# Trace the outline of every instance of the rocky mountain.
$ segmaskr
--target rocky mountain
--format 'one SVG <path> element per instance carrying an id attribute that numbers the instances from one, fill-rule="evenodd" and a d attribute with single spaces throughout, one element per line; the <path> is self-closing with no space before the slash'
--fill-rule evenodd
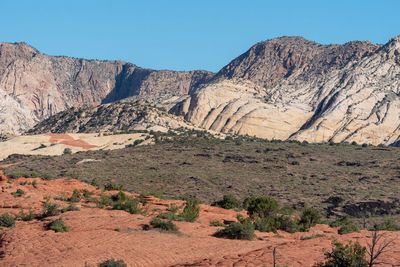
<path id="1" fill-rule="evenodd" d="M 352 42 L 341 45 L 322 45 L 297 37 L 284 37 L 256 44 L 245 53 L 234 60 L 216 74 L 212 81 L 192 94 L 185 97 L 174 106 L 171 111 L 182 116 L 187 120 L 203 128 L 221 132 L 253 135 L 271 139 L 294 139 L 314 142 L 329 141 L 340 142 L 344 141 L 377 144 L 392 144 L 400 138 L 400 112 L 400 37 L 394 38 L 385 45 L 380 46 L 365 42 Z"/>
<path id="2" fill-rule="evenodd" d="M 16 132 L 30 128 L 33 124 L 70 107 L 93 106 L 100 103 L 109 103 L 132 96 L 143 98 L 152 103 L 162 106 L 175 115 L 182 116 L 185 120 L 198 127 L 216 132 L 253 135 L 264 138 L 305 140 L 311 142 L 333 141 L 378 144 L 398 144 L 400 139 L 400 37 L 394 38 L 384 45 L 378 45 L 367 42 L 355 41 L 340 45 L 323 45 L 297 37 L 282 37 L 258 43 L 223 68 L 216 74 L 202 71 L 182 72 L 146 70 L 129 63 L 114 61 L 92 61 L 62 57 L 49 57 L 24 44 L 2 44 L 0 51 L 0 92 L 4 100 L 0 105 L 0 131 L 6 129 Z M 32 132 L 55 131 L 80 131 L 90 121 L 90 130 L 96 130 L 95 121 L 104 127 L 103 119 L 94 119 L 94 116 L 109 116 L 100 111 L 103 106 L 90 111 L 90 120 L 77 120 L 74 109 L 45 121 L 35 128 Z M 139 126 L 133 122 L 139 117 L 137 108 L 128 125 Z M 120 110 L 120 104 L 106 106 L 108 110 Z M 127 127 L 126 123 L 114 123 L 112 127 Z M 150 117 L 142 117 L 143 124 Z"/>
<path id="3" fill-rule="evenodd" d="M 0 43 L 0 134 L 17 134 L 29 129 L 38 122 L 52 115 L 71 107 L 92 106 L 103 103 L 107 103 L 131 96 L 138 96 L 156 101 L 161 101 L 186 94 L 207 80 L 213 74 L 205 71 L 179 72 L 173 71 L 158 71 L 140 68 L 130 63 L 115 61 L 88 60 L 66 57 L 56 57 L 43 54 L 34 48 L 24 43 Z"/>
<path id="4" fill-rule="evenodd" d="M 151 130 L 165 132 L 171 129 L 186 128 L 194 128 L 191 124 L 184 121 L 183 118 L 172 115 L 161 108 L 157 107 L 146 101 L 140 100 L 129 100 L 106 104 L 104 104 L 94 107 L 83 107 L 77 108 L 73 107 L 53 115 L 39 123 L 27 132 L 27 134 L 56 133 L 97 133 L 101 132 L 112 133 L 123 133 L 135 131 Z"/>

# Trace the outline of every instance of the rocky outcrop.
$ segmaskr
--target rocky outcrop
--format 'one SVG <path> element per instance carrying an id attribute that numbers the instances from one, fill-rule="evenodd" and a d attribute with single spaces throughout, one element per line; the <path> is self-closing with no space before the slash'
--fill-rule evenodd
<path id="1" fill-rule="evenodd" d="M 399 82 L 400 72 L 400 38 L 395 38 L 382 47 L 366 42 L 352 42 L 342 45 L 321 45 L 296 37 L 284 37 L 257 44 L 226 66 L 214 77 L 213 81 L 177 103 L 171 111 L 204 128 L 227 133 L 247 134 L 272 139 L 293 139 L 314 142 L 330 141 L 339 142 L 343 141 L 376 144 L 393 144 L 400 138 L 400 86 Z"/>
<path id="2" fill-rule="evenodd" d="M 129 63 L 118 61 L 87 60 L 65 57 L 54 57 L 43 54 L 25 43 L 0 43 L 0 132 L 17 134 L 28 129 L 38 122 L 52 115 L 71 107 L 91 106 L 116 101 L 120 99 L 132 96 L 148 97 L 156 101 L 163 101 L 172 97 L 178 97 L 191 91 L 210 77 L 211 73 L 204 71 L 181 72 L 167 71 L 157 71 L 141 68 Z"/>
<path id="3" fill-rule="evenodd" d="M 29 134 L 54 133 L 97 133 L 101 132 L 114 133 L 125 133 L 135 131 L 152 130 L 165 132 L 170 129 L 185 128 L 194 128 L 192 125 L 184 121 L 183 118 L 177 117 L 159 108 L 152 105 L 148 102 L 140 100 L 131 100 L 99 105 L 95 107 L 79 108 L 71 108 L 50 117 L 41 122 L 26 133 Z"/>

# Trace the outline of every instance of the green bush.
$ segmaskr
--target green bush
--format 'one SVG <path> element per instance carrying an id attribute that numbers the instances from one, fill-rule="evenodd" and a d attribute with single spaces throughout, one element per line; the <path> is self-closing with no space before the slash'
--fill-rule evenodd
<path id="1" fill-rule="evenodd" d="M 65 148 L 63 151 L 63 155 L 71 155 L 72 154 L 72 150 L 69 148 Z"/>
<path id="2" fill-rule="evenodd" d="M 342 235 L 342 234 L 346 234 L 359 231 L 359 227 L 353 222 L 346 217 L 343 217 L 331 223 L 330 224 L 331 227 L 339 227 L 338 233 Z"/>
<path id="3" fill-rule="evenodd" d="M 7 214 L 4 214 L 0 215 L 0 227 L 8 227 L 8 228 L 16 226 L 15 225 L 15 219 L 12 215 L 5 213 Z"/>
<path id="4" fill-rule="evenodd" d="M 368 267 L 368 263 L 365 258 L 366 254 L 366 248 L 361 246 L 359 243 L 352 243 L 345 245 L 335 241 L 333 251 L 325 253 L 325 261 L 316 265 L 319 267 Z"/>
<path id="5" fill-rule="evenodd" d="M 118 260 L 111 259 L 107 260 L 99 264 L 99 267 L 127 267 L 127 264 L 122 260 Z"/>
<path id="6" fill-rule="evenodd" d="M 46 201 L 47 202 L 43 203 L 43 209 L 42 216 L 45 217 L 55 216 L 61 213 L 60 208 L 57 204 Z"/>
<path id="7" fill-rule="evenodd" d="M 54 220 L 47 224 L 47 228 L 48 230 L 52 230 L 56 232 L 65 232 L 69 231 L 69 229 L 65 224 L 62 218 L 57 218 L 59 219 Z"/>
<path id="8" fill-rule="evenodd" d="M 24 195 L 26 193 L 21 189 L 17 189 L 16 192 L 14 192 L 11 194 L 15 197 L 20 197 Z"/>
<path id="9" fill-rule="evenodd" d="M 28 213 L 26 213 L 21 209 L 19 213 L 18 218 L 23 221 L 30 221 L 34 219 L 35 219 L 35 215 L 31 209 L 30 209 Z"/>
<path id="10" fill-rule="evenodd" d="M 182 220 L 189 222 L 193 222 L 198 218 L 200 211 L 199 202 L 197 199 L 193 198 L 189 198 L 186 200 L 186 204 L 182 212 L 179 216 Z"/>
<path id="11" fill-rule="evenodd" d="M 99 200 L 98 201 L 97 206 L 101 208 L 104 208 L 112 205 L 113 203 L 112 199 L 109 196 L 105 195 L 101 195 Z"/>
<path id="12" fill-rule="evenodd" d="M 299 223 L 301 226 L 303 231 L 307 231 L 313 226 L 320 222 L 321 216 L 318 211 L 312 208 L 307 208 L 302 212 Z"/>
<path id="13" fill-rule="evenodd" d="M 140 204 L 138 200 L 132 198 L 127 196 L 124 192 L 121 191 L 117 194 L 112 196 L 111 199 L 113 202 L 113 207 L 111 207 L 115 210 L 123 210 L 128 212 L 132 214 L 137 214 L 141 212 L 139 205 Z"/>
<path id="14" fill-rule="evenodd" d="M 400 231 L 400 225 L 396 223 L 396 222 L 391 219 L 387 219 L 383 222 L 378 224 L 375 224 L 373 228 L 370 230 L 381 231 Z"/>
<path id="15" fill-rule="evenodd" d="M 263 218 L 256 218 L 254 221 L 254 223 L 255 229 L 261 232 L 276 232 L 278 228 L 278 223 L 275 217 L 267 217 Z"/>
<path id="16" fill-rule="evenodd" d="M 239 222 L 233 223 L 220 230 L 217 231 L 214 235 L 215 237 L 222 238 L 235 239 L 246 240 L 250 240 L 254 239 L 255 236 L 254 231 L 254 225 L 249 221 L 242 222 L 244 223 Z"/>
<path id="17" fill-rule="evenodd" d="M 122 190 L 123 188 L 123 186 L 121 185 L 119 185 L 110 181 L 104 184 L 104 190 L 109 191 L 118 190 Z"/>
<path id="18" fill-rule="evenodd" d="M 66 207 L 62 209 L 62 212 L 75 211 L 79 211 L 80 209 L 80 208 L 74 205 L 71 204 Z"/>
<path id="19" fill-rule="evenodd" d="M 178 228 L 177 227 L 172 221 L 168 220 L 163 220 L 157 217 L 156 217 L 151 220 L 150 225 L 154 227 L 155 228 L 161 229 L 161 230 L 169 232 L 178 232 Z"/>
<path id="20" fill-rule="evenodd" d="M 81 194 L 78 190 L 74 189 L 76 190 L 73 190 L 73 192 L 71 196 L 68 200 L 70 202 L 79 202 L 81 199 Z"/>
<path id="21" fill-rule="evenodd" d="M 225 209 L 235 209 L 240 207 L 240 202 L 235 196 L 231 194 L 226 194 L 228 195 L 224 195 L 222 200 L 215 202 L 215 205 Z"/>
<path id="22" fill-rule="evenodd" d="M 299 225 L 297 221 L 293 220 L 290 216 L 285 215 L 281 215 L 276 217 L 277 226 L 279 230 L 285 231 L 291 233 L 293 233 L 299 231 Z"/>
<path id="23" fill-rule="evenodd" d="M 278 202 L 274 199 L 274 198 L 266 196 L 262 196 L 264 197 L 252 197 L 245 200 L 243 205 L 247 210 L 250 216 L 253 217 L 258 217 L 263 218 L 270 217 L 274 215 L 275 215 L 279 208 Z"/>
<path id="24" fill-rule="evenodd" d="M 226 225 L 222 222 L 218 220 L 213 220 L 208 224 L 211 226 L 218 227 L 222 227 Z"/>

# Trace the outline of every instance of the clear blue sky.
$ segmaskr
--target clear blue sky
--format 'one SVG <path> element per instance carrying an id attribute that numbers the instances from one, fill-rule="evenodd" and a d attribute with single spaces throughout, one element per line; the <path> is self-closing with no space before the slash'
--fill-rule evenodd
<path id="1" fill-rule="evenodd" d="M 215 71 L 259 41 L 285 35 L 298 35 L 322 43 L 342 43 L 352 40 L 369 40 L 376 43 L 385 43 L 390 38 L 400 34 L 400 1 L 396 0 L 274 0 L 196 0 L 65 0 L 0 0 L 0 41 L 10 42 L 23 41 L 50 55 L 64 55 L 87 58 L 108 59 L 121 59 L 147 68 L 181 70 L 204 69 Z"/>

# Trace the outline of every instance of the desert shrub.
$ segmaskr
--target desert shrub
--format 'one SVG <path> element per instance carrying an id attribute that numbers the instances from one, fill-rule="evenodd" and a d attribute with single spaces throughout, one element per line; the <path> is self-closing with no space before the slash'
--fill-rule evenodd
<path id="1" fill-rule="evenodd" d="M 187 197 L 185 206 L 182 212 L 179 216 L 182 220 L 189 222 L 193 222 L 198 218 L 200 210 L 199 203 L 199 202 L 197 199 L 193 198 L 188 198 Z"/>
<path id="2" fill-rule="evenodd" d="M 65 148 L 63 151 L 63 155 L 71 155 L 72 154 L 72 150 L 69 148 Z"/>
<path id="3" fill-rule="evenodd" d="M 375 224 L 373 228 L 370 230 L 381 231 L 400 231 L 400 225 L 396 223 L 396 222 L 391 219 L 387 219 L 381 223 L 377 224 Z"/>
<path id="4" fill-rule="evenodd" d="M 55 216 L 59 214 L 60 214 L 60 208 L 57 204 L 46 201 L 47 202 L 43 203 L 43 209 L 42 216 L 45 217 Z"/>
<path id="5" fill-rule="evenodd" d="M 180 220 L 179 216 L 175 213 L 171 212 L 168 212 L 164 213 L 159 213 L 161 214 L 157 215 L 157 218 L 171 220 L 171 221 L 174 220 Z"/>
<path id="6" fill-rule="evenodd" d="M 18 218 L 23 221 L 30 221 L 34 219 L 35 219 L 35 215 L 31 209 L 30 209 L 28 213 L 26 213 L 21 209 L 18 215 Z"/>
<path id="7" fill-rule="evenodd" d="M 258 217 L 262 218 L 269 217 L 275 215 L 275 214 L 279 208 L 278 202 L 274 199 L 274 198 L 266 196 L 262 196 L 264 197 L 251 197 L 246 199 L 243 206 L 247 209 L 248 212 L 251 217 Z"/>
<path id="8" fill-rule="evenodd" d="M 80 208 L 74 205 L 71 204 L 66 207 L 62 209 L 62 212 L 75 211 L 79 211 L 80 209 Z"/>
<path id="9" fill-rule="evenodd" d="M 177 205 L 173 204 L 167 208 L 167 211 L 173 213 L 174 213 L 178 212 L 179 208 Z"/>
<path id="10" fill-rule="evenodd" d="M 315 266 L 322 267 L 339 267 L 343 266 L 350 267 L 367 267 L 368 263 L 365 258 L 366 254 L 366 248 L 361 246 L 359 243 L 352 243 L 345 245 L 335 241 L 334 245 L 333 250 L 330 252 L 325 253 L 325 262 L 320 263 Z"/>
<path id="11" fill-rule="evenodd" d="M 121 191 L 117 194 L 112 196 L 111 199 L 113 202 L 113 207 L 111 207 L 115 210 L 123 210 L 128 212 L 132 214 L 137 214 L 141 212 L 139 205 L 140 204 L 138 200 L 132 198 L 127 196 L 124 192 Z"/>
<path id="12" fill-rule="evenodd" d="M 106 206 L 111 206 L 113 203 L 112 199 L 109 196 L 105 195 L 101 195 L 99 200 L 98 201 L 97 206 L 101 208 L 108 207 Z"/>
<path id="13" fill-rule="evenodd" d="M 314 235 L 309 235 L 303 236 L 299 239 L 301 240 L 308 240 L 318 238 L 326 236 L 322 234 L 312 234 Z"/>
<path id="14" fill-rule="evenodd" d="M 222 227 L 226 225 L 222 222 L 218 220 L 213 220 L 208 224 L 211 226 L 218 227 Z"/>
<path id="15" fill-rule="evenodd" d="M 279 230 L 285 231 L 291 233 L 293 233 L 299 231 L 299 227 L 300 229 L 298 222 L 294 220 L 289 216 L 284 215 L 280 215 L 276 217 L 277 226 Z"/>
<path id="16" fill-rule="evenodd" d="M 339 227 L 338 233 L 342 235 L 342 234 L 346 234 L 359 231 L 359 227 L 353 222 L 346 217 L 343 217 L 331 223 L 330 224 L 331 227 Z"/>
<path id="17" fill-rule="evenodd" d="M 56 232 L 67 232 L 69 229 L 65 224 L 62 218 L 58 218 L 58 219 L 52 221 L 47 224 L 47 228 L 48 230 L 52 230 Z"/>
<path id="18" fill-rule="evenodd" d="M 320 213 L 316 210 L 312 208 L 307 208 L 302 212 L 299 223 L 303 231 L 305 231 L 309 230 L 309 228 L 320 222 L 321 217 Z"/>
<path id="19" fill-rule="evenodd" d="M 95 200 L 95 198 L 93 196 L 93 192 L 91 192 L 86 189 L 82 190 L 82 195 L 84 199 L 88 202 L 94 202 Z"/>
<path id="20" fill-rule="evenodd" d="M 235 209 L 240 207 L 240 202 L 235 196 L 231 194 L 226 194 L 228 195 L 224 195 L 222 200 L 215 202 L 215 205 L 225 209 Z"/>
<path id="21" fill-rule="evenodd" d="M 16 226 L 15 225 L 15 219 L 12 215 L 5 213 L 7 214 L 4 214 L 0 215 L 0 227 L 8 227 L 8 228 Z"/>
<path id="22" fill-rule="evenodd" d="M 95 186 L 97 188 L 101 187 L 100 186 L 98 180 L 95 178 L 93 178 L 90 183 L 90 185 Z"/>
<path id="23" fill-rule="evenodd" d="M 254 223 L 255 229 L 261 232 L 276 232 L 278 228 L 278 223 L 275 217 L 267 217 L 263 218 L 256 218 L 254 221 Z"/>
<path id="24" fill-rule="evenodd" d="M 171 221 L 169 220 L 164 220 L 157 217 L 156 217 L 151 220 L 150 225 L 154 227 L 155 228 L 160 229 L 164 231 L 171 232 L 177 232 L 178 230 L 177 226 Z"/>
<path id="25" fill-rule="evenodd" d="M 122 260 L 118 260 L 111 259 L 107 260 L 99 264 L 99 267 L 127 267 L 127 264 Z"/>
<path id="26" fill-rule="evenodd" d="M 81 194 L 78 190 L 74 189 L 76 190 L 73 190 L 73 192 L 71 196 L 68 200 L 70 202 L 79 202 L 81 199 Z"/>
<path id="27" fill-rule="evenodd" d="M 122 190 L 123 188 L 123 186 L 121 185 L 119 185 L 110 181 L 104 184 L 104 190 L 108 191 L 117 190 Z"/>
<path id="28" fill-rule="evenodd" d="M 217 231 L 214 235 L 215 237 L 222 238 L 234 239 L 247 240 L 251 240 L 255 237 L 254 230 L 254 226 L 250 221 L 246 221 L 242 223 L 240 222 L 232 223 L 228 225 L 224 228 Z"/>
<path id="29" fill-rule="evenodd" d="M 14 192 L 11 194 L 15 197 L 20 197 L 24 195 L 26 193 L 21 189 L 17 189 L 16 192 Z"/>

